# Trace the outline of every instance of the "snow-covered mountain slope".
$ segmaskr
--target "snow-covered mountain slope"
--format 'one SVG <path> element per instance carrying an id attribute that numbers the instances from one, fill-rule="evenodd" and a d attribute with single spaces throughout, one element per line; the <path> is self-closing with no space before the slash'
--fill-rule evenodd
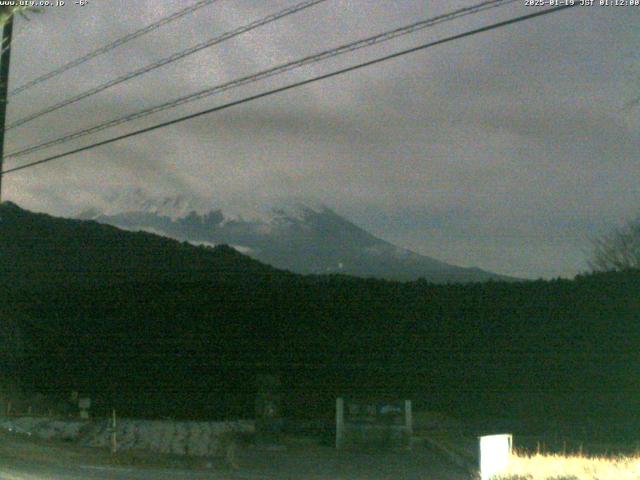
<path id="1" fill-rule="evenodd" d="M 322 205 L 294 202 L 283 202 L 279 205 L 212 208 L 206 201 L 183 197 L 165 198 L 151 198 L 137 190 L 110 198 L 105 206 L 84 211 L 78 216 L 129 230 L 143 230 L 198 245 L 228 244 L 241 252 L 270 265 L 298 273 L 341 273 L 364 277 L 374 277 L 395 280 L 414 280 L 420 278 L 439 283 L 452 282 L 465 282 L 508 279 L 476 268 L 464 268 L 448 264 L 394 245 L 376 237 Z"/>

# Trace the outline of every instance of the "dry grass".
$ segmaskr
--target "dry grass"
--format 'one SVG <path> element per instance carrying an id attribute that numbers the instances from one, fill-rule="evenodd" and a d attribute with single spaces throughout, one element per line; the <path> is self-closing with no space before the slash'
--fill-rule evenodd
<path id="1" fill-rule="evenodd" d="M 508 471 L 499 478 L 505 480 L 618 480 L 640 480 L 640 455 L 628 456 L 603 457 L 587 456 L 578 454 L 570 455 L 546 454 L 531 454 L 515 452 L 510 460 Z"/>

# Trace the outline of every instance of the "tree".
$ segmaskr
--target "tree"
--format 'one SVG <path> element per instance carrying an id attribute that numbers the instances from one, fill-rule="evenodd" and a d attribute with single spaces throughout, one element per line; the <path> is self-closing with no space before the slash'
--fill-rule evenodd
<path id="1" fill-rule="evenodd" d="M 599 238 L 593 241 L 593 248 L 592 259 L 589 263 L 590 268 L 596 271 L 602 271 L 640 269 L 640 216 L 621 227 L 614 230 L 610 233 Z"/>

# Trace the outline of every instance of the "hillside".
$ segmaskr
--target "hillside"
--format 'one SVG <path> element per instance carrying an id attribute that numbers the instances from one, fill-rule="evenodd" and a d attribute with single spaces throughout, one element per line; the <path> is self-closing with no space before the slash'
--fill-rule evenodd
<path id="1" fill-rule="evenodd" d="M 95 222 L 55 218 L 48 215 L 28 212 L 9 202 L 0 204 L 0 261 L 2 266 L 1 281 L 10 285 L 97 285 L 118 282 L 174 281 L 179 282 L 237 280 L 262 278 L 283 273 L 249 258 L 226 246 L 208 247 L 199 247 L 144 232 L 125 232 L 115 227 L 99 224 Z"/>
<path id="2" fill-rule="evenodd" d="M 126 232 L 92 222 L 66 220 L 30 213 L 5 203 L 0 210 L 0 284 L 0 314 L 4 325 L 20 325 L 25 347 L 14 367 L 24 388 L 67 395 L 74 387 L 95 397 L 97 410 L 115 406 L 122 414 L 149 417 L 217 418 L 252 415 L 256 374 L 269 372 L 282 375 L 287 415 L 331 415 L 335 394 L 408 396 L 417 406 L 461 415 L 496 415 L 514 419 L 514 429 L 530 431 L 552 425 L 579 425 L 602 434 L 640 427 L 636 414 L 640 406 L 640 353 L 640 272 L 633 271 L 582 276 L 572 280 L 436 285 L 422 281 L 403 283 L 338 276 L 300 276 L 268 268 L 228 248 L 199 248 L 148 234 Z"/>

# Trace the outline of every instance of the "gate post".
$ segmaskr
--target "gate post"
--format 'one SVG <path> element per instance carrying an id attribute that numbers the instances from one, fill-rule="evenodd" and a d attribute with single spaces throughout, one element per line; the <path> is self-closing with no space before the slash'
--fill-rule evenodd
<path id="1" fill-rule="evenodd" d="M 344 399 L 340 397 L 336 399 L 336 449 L 341 450 L 344 445 Z"/>
<path id="2" fill-rule="evenodd" d="M 413 432 L 412 409 L 412 404 L 411 400 L 405 400 L 404 404 L 405 408 L 405 427 L 407 438 L 407 443 L 408 449 L 412 449 L 413 443 Z"/>

